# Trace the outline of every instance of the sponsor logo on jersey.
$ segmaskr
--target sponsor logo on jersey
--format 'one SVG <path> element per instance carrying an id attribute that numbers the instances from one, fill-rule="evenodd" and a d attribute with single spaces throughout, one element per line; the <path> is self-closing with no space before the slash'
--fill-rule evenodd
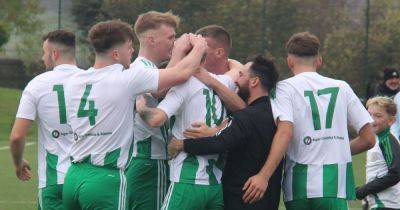
<path id="1" fill-rule="evenodd" d="M 310 136 L 306 136 L 303 140 L 304 144 L 306 145 L 310 145 L 312 142 L 312 138 Z"/>
<path id="2" fill-rule="evenodd" d="M 303 142 L 305 145 L 309 145 L 313 142 L 325 141 L 340 140 L 344 140 L 344 137 L 340 136 L 328 136 L 317 138 L 313 138 L 309 136 L 307 136 L 303 138 Z"/>
<path id="3" fill-rule="evenodd" d="M 55 131 L 51 131 L 53 132 L 51 133 L 53 137 L 54 138 L 58 138 L 60 136 L 60 132 L 57 130 L 53 130 Z"/>

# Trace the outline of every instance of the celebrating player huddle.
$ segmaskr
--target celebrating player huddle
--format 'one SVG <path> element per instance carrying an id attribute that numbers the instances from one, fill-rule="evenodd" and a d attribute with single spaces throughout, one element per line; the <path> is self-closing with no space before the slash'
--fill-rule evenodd
<path id="1" fill-rule="evenodd" d="M 97 23 L 89 30 L 89 40 L 95 51 L 95 62 L 91 68 L 84 70 L 77 68 L 75 58 L 75 34 L 64 30 L 52 31 L 43 38 L 44 63 L 49 71 L 34 78 L 26 87 L 23 93 L 10 139 L 13 158 L 17 177 L 23 181 L 31 178 L 29 163 L 23 159 L 24 139 L 32 122 L 38 120 L 38 140 L 39 208 L 45 210 L 51 209 L 86 210 L 95 209 L 124 210 L 128 209 L 143 210 L 169 209 L 173 210 L 218 209 L 278 209 L 280 197 L 282 160 L 285 155 L 283 186 L 286 209 L 348 209 L 346 201 L 356 198 L 351 156 L 372 148 L 383 137 L 376 138 L 371 125 L 374 121 L 346 82 L 321 76 L 316 71 L 322 64 L 318 38 L 307 32 L 295 34 L 287 43 L 288 65 L 295 76 L 277 83 L 278 73 L 272 60 L 260 56 L 254 57 L 245 65 L 228 58 L 232 43 L 229 33 L 222 26 L 212 25 L 201 28 L 194 34 L 184 34 L 175 40 L 175 31 L 179 26 L 179 18 L 170 12 L 162 13 L 151 11 L 138 16 L 133 29 L 129 24 L 116 20 Z M 400 175 L 396 173 L 398 177 L 378 190 L 357 191 L 357 198 L 362 199 L 368 195 L 375 196 L 374 207 L 378 208 L 380 192 L 398 183 Z M 387 163 L 381 166 L 394 173 L 398 159 L 385 153 Z M 385 152 L 393 148 L 398 152 L 398 142 L 388 137 L 384 144 Z M 132 63 L 134 33 L 140 42 L 138 56 Z M 348 135 L 347 122 L 357 131 L 359 136 L 350 142 Z M 390 208 L 400 208 L 399 204 L 395 206 L 392 201 Z M 390 190 L 400 193 L 398 187 Z"/>

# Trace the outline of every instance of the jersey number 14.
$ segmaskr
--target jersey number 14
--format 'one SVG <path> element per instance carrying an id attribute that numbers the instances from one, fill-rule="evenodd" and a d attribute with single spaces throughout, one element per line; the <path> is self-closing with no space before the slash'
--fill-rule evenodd
<path id="1" fill-rule="evenodd" d="M 77 114 L 78 118 L 87 117 L 89 117 L 89 122 L 91 126 L 95 125 L 96 121 L 95 122 L 95 118 L 97 115 L 98 111 L 95 107 L 95 102 L 92 100 L 87 100 L 88 95 L 89 96 L 92 86 L 91 84 L 87 84 L 83 95 L 80 101 L 79 109 Z M 59 109 L 59 114 L 60 124 L 66 124 L 67 120 L 66 119 L 66 109 L 64 91 L 63 85 L 54 85 L 52 90 L 57 92 L 57 93 Z M 89 104 L 89 108 L 85 109 L 87 103 Z"/>

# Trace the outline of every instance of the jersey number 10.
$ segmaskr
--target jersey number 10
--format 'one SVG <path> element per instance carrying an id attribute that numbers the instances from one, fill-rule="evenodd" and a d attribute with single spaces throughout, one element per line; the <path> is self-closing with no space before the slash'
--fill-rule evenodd
<path id="1" fill-rule="evenodd" d="M 207 89 L 203 89 L 203 95 L 205 95 L 206 99 L 206 110 L 207 108 L 206 117 L 206 126 L 207 124 L 210 128 L 214 122 L 215 125 L 220 125 L 222 121 L 223 121 L 225 108 L 224 108 L 221 100 L 221 111 L 220 116 L 218 119 L 216 112 L 216 106 L 215 108 L 216 102 L 216 95 L 213 90 L 211 92 Z"/>
<path id="2" fill-rule="evenodd" d="M 332 123 L 334 111 L 336 104 L 337 96 L 339 91 L 339 87 L 331 87 L 329 88 L 321 89 L 317 91 L 317 95 L 319 96 L 329 94 L 331 95 L 329 102 L 327 111 L 326 115 L 326 119 L 325 128 L 329 129 L 330 128 L 332 127 Z M 314 95 L 313 91 L 304 91 L 304 96 L 309 98 L 309 100 L 311 108 L 313 121 L 313 125 L 315 130 L 321 130 L 321 124 L 320 115 L 315 96 Z"/>

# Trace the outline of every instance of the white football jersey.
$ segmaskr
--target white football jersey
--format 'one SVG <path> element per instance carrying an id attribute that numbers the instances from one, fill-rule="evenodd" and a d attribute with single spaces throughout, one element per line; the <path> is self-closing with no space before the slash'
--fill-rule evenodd
<path id="1" fill-rule="evenodd" d="M 33 120 L 37 119 L 38 125 L 38 166 L 39 188 L 57 184 L 63 184 L 65 175 L 70 165 L 70 160 L 68 154 L 73 141 L 72 129 L 68 126 L 66 107 L 66 101 L 64 93 L 65 83 L 75 74 L 84 71 L 73 65 L 64 64 L 56 66 L 53 70 L 39 75 L 32 79 L 23 91 L 16 117 L 26 119 Z"/>
<path id="2" fill-rule="evenodd" d="M 187 129 L 192 127 L 191 124 L 197 121 L 204 122 L 209 126 L 213 127 L 220 124 L 226 115 L 226 111 L 221 101 L 215 92 L 206 86 L 193 76 L 188 81 L 181 85 L 171 88 L 164 100 L 157 106 L 166 113 L 168 117 L 175 116 L 175 121 L 172 130 L 172 135 L 179 139 L 184 139 L 183 132 Z M 190 155 L 184 152 L 180 152 L 170 163 L 170 181 L 175 182 L 208 185 L 220 184 L 222 171 L 221 170 L 222 159 L 217 155 L 206 155 L 200 156 Z M 210 74 L 232 90 L 235 90 L 236 86 L 229 76 L 223 75 L 216 75 Z"/>
<path id="3" fill-rule="evenodd" d="M 124 70 L 123 66 L 119 64 L 115 64 L 99 69 L 91 68 L 73 76 L 65 90 L 67 105 L 68 120 L 74 134 L 75 141 L 71 149 L 72 162 L 78 162 L 87 161 L 95 165 L 124 169 L 130 157 L 132 148 L 133 132 L 133 118 L 134 102 L 137 95 L 147 92 L 156 92 L 158 88 L 158 82 L 159 72 L 154 70 L 134 69 L 130 69 Z"/>
<path id="4" fill-rule="evenodd" d="M 348 123 L 358 131 L 365 125 L 373 121 L 369 114 L 351 88 L 346 82 L 322 76 L 315 72 L 304 72 L 278 83 L 275 94 L 271 102 L 274 118 L 283 121 L 293 122 L 293 135 L 286 155 L 284 180 L 283 184 L 285 201 L 308 198 L 329 197 L 347 198 L 351 199 L 355 197 L 351 154 L 347 127 Z"/>

